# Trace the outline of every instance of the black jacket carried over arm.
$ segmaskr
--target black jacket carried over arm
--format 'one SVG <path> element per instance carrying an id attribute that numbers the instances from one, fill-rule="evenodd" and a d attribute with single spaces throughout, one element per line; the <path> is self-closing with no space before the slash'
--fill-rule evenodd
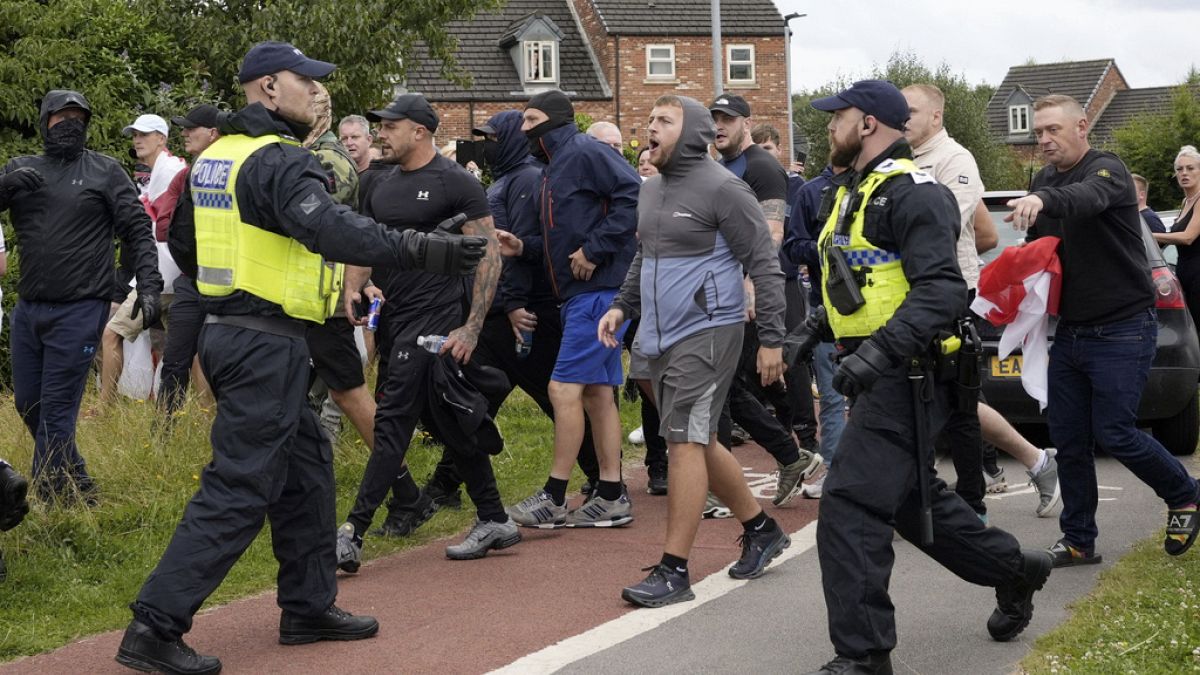
<path id="1" fill-rule="evenodd" d="M 903 270 L 911 288 L 891 319 L 873 334 L 872 340 L 895 361 L 924 353 L 939 331 L 949 328 L 966 308 L 967 288 L 957 264 L 956 247 L 960 218 L 956 202 L 948 188 L 935 182 L 916 182 L 911 175 L 900 175 L 889 180 L 878 190 L 865 210 L 864 236 L 877 247 L 899 253 Z M 866 166 L 860 175 L 865 175 L 885 159 L 912 158 L 911 149 L 906 141 L 900 140 Z"/>
<path id="2" fill-rule="evenodd" d="M 163 281 L 158 270 L 158 258 L 151 221 L 138 198 L 135 186 L 116 159 L 86 149 L 80 156 L 69 160 L 42 155 L 18 157 L 9 161 L 0 174 L 26 167 L 34 168 L 45 178 L 45 185 L 35 191 L 19 191 L 7 198 L 0 192 L 0 210 L 9 209 L 21 254 L 21 274 L 18 283 L 18 295 L 28 301 L 67 302 L 85 299 L 113 299 L 115 238 L 119 237 L 135 272 L 139 288 L 157 293 L 162 291 Z"/>
<path id="3" fill-rule="evenodd" d="M 364 266 L 386 265 L 408 268 L 412 265 L 403 243 L 411 236 L 422 236 L 414 232 L 391 230 L 334 202 L 325 187 L 326 173 L 311 151 L 297 145 L 279 143 L 260 148 L 247 159 L 239 171 L 235 188 L 241 218 L 248 224 L 295 239 L 306 247 L 330 260 Z M 292 129 L 282 117 L 258 103 L 247 106 L 232 117 L 222 129 L 223 134 L 243 134 L 253 137 L 275 134 L 291 138 L 304 137 L 300 129 Z M 196 270 L 194 213 L 190 196 L 179 201 L 171 233 L 170 248 L 182 270 L 192 276 Z M 286 317 L 280 306 L 241 291 L 222 297 L 201 296 L 206 313 L 223 315 L 254 314 Z"/>

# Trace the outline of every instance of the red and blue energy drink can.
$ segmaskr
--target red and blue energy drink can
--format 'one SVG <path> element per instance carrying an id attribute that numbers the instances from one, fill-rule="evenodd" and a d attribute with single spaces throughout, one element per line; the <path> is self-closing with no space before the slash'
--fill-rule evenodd
<path id="1" fill-rule="evenodd" d="M 377 331 L 379 325 L 381 305 L 382 302 L 380 298 L 376 297 L 371 301 L 367 315 L 367 322 L 366 326 L 367 330 L 373 332 Z"/>

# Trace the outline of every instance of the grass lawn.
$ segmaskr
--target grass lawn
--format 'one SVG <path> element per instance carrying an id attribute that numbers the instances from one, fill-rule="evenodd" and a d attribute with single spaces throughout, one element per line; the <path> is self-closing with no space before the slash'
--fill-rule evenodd
<path id="1" fill-rule="evenodd" d="M 212 454 L 208 439 L 212 414 L 191 401 L 171 433 L 157 438 L 150 432 L 157 411 L 150 402 L 126 401 L 96 417 L 79 421 L 79 445 L 101 489 L 102 503 L 96 508 L 49 509 L 31 499 L 32 511 L 21 526 L 0 535 L 0 545 L 8 564 L 8 579 L 0 588 L 0 662 L 49 650 L 86 635 L 122 627 L 130 620 L 128 606 L 161 555 Z M 549 466 L 553 436 L 552 424 L 526 395 L 516 390 L 502 411 L 499 422 L 506 441 L 506 451 L 492 460 L 506 505 L 525 497 L 544 483 Z M 265 529 L 236 565 L 205 607 L 273 589 L 277 567 L 270 548 L 269 527 Z M 465 509 L 440 512 L 413 536 L 399 540 L 367 537 L 365 558 L 375 558 L 465 530 L 475 516 L 464 491 Z M 346 517 L 369 454 L 348 422 L 334 454 L 339 519 Z M 11 394 L 0 396 L 0 454 L 28 476 L 33 443 L 13 407 Z M 421 440 L 419 432 L 407 457 L 418 482 L 424 482 L 440 457 L 441 447 Z M 640 424 L 637 405 L 621 401 L 625 432 Z M 636 460 L 641 450 L 627 446 L 625 460 Z M 96 404 L 94 392 L 89 391 L 83 408 Z M 577 472 L 571 489 L 577 489 L 581 476 Z M 379 509 L 377 525 L 386 511 Z"/>

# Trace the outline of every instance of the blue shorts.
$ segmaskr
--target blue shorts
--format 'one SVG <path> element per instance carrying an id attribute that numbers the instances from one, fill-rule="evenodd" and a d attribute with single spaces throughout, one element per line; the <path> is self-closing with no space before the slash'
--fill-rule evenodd
<path id="1" fill-rule="evenodd" d="M 618 386 L 623 383 L 621 347 L 607 348 L 597 338 L 599 321 L 609 309 L 617 290 L 612 288 L 576 295 L 568 300 L 561 309 L 563 332 L 562 340 L 552 377 L 557 382 L 588 385 L 596 384 Z M 620 344 L 629 322 L 625 321 L 617 333 L 617 340 Z"/>

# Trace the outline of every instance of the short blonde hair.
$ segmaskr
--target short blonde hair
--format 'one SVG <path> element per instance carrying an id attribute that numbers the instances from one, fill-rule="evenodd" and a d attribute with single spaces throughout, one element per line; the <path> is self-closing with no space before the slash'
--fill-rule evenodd
<path id="1" fill-rule="evenodd" d="M 1086 115 L 1082 107 L 1077 100 L 1069 96 L 1057 94 L 1052 94 L 1037 99 L 1033 104 L 1033 110 L 1038 111 L 1052 107 L 1059 107 L 1069 114 L 1075 115 L 1080 118 L 1086 118 Z"/>
<path id="2" fill-rule="evenodd" d="M 1195 146 L 1189 145 L 1184 145 L 1179 151 L 1174 161 L 1176 163 L 1182 158 L 1186 157 L 1200 162 L 1200 153 Z"/>
<path id="3" fill-rule="evenodd" d="M 930 103 L 933 109 L 944 111 L 945 101 L 945 97 L 942 91 L 936 86 L 931 84 L 920 83 L 907 86 L 903 91 L 914 91 L 918 92 L 926 98 Z"/>

